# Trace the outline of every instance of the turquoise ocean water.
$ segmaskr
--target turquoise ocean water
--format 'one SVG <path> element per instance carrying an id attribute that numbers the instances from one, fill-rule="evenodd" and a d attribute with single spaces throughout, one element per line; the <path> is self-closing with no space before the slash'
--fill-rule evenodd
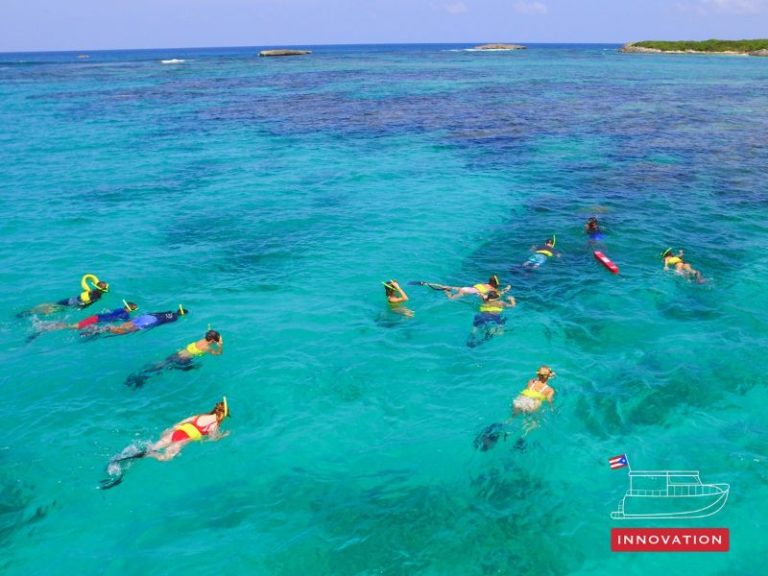
<path id="1" fill-rule="evenodd" d="M 766 393 L 768 146 L 768 60 L 756 58 L 620 55 L 613 46 L 536 46 L 514 53 L 469 53 L 454 45 L 319 47 L 307 58 L 259 59 L 257 49 L 150 51 L 0 55 L 0 352 L 4 431 L 0 445 L 0 571 L 4 574 L 86 574 L 472 575 L 759 574 L 768 550 L 768 485 Z M 628 483 L 625 470 L 611 471 L 606 459 L 626 452 L 634 469 L 700 469 L 704 482 L 728 482 L 732 492 L 718 515 L 672 525 L 729 527 L 732 550 L 726 554 L 619 554 L 610 552 L 611 527 L 668 525 L 610 519 Z M 58 316 L 70 322 L 129 298 L 149 312 L 189 307 L 187 318 L 145 333 L 82 342 L 75 331 L 50 332 L 26 344 L 34 320 L 14 317 L 22 309 L 79 293 L 80 276 L 89 271 L 112 283 L 109 295 L 88 310 Z M 173 462 L 138 461 L 115 490 L 97 491 L 108 458 L 133 441 L 154 439 L 172 423 L 212 407 L 226 393 L 233 413 L 222 441 L 188 446 Z M 556 411 L 545 413 L 523 452 L 502 441 L 490 452 L 476 452 L 471 441 L 482 427 L 508 417 L 511 400 L 543 362 L 555 368 Z M 473 349 L 466 346 L 476 302 L 450 302 L 438 292 L 404 284 L 413 279 L 472 285 L 494 272 L 511 285 L 519 305 L 507 313 L 506 334 Z M 210 323 L 225 335 L 225 355 L 202 359 L 200 370 L 166 373 L 135 390 L 122 384 L 128 374 L 200 337 Z M 668 246 L 680 247 L 709 280 L 700 286 L 663 273 L 659 253 Z M 582 231 L 583 220 L 597 212 L 608 231 L 602 248 L 622 269 L 615 277 L 595 262 Z M 530 246 L 556 232 L 562 257 L 529 274 L 520 272 Z M 380 281 L 395 277 L 408 289 L 412 319 L 389 313 Z"/>

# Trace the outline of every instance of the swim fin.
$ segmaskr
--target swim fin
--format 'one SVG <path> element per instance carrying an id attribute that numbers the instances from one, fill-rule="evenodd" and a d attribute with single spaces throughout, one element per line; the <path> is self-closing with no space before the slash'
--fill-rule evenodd
<path id="1" fill-rule="evenodd" d="M 427 286 L 432 289 L 438 291 L 447 291 L 451 290 L 447 287 L 440 285 L 423 281 L 409 281 L 407 285 L 420 286 Z"/>
<path id="2" fill-rule="evenodd" d="M 120 474 L 100 481 L 98 489 L 101 490 L 106 490 L 116 486 L 120 484 L 123 480 L 123 476 L 124 475 Z"/>
<path id="3" fill-rule="evenodd" d="M 131 445 L 124 449 L 119 455 L 114 457 L 109 461 L 109 465 L 116 464 L 127 461 L 142 458 L 147 455 L 148 451 L 147 447 L 138 447 Z"/>
<path id="4" fill-rule="evenodd" d="M 494 423 L 483 429 L 474 440 L 473 444 L 475 448 L 481 451 L 487 451 L 495 446 L 502 436 L 506 440 L 507 434 L 504 430 L 504 424 L 500 423 Z"/>

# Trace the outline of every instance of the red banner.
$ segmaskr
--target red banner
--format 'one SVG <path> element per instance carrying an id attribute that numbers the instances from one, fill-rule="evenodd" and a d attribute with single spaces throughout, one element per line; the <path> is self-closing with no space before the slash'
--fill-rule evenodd
<path id="1" fill-rule="evenodd" d="M 612 528 L 611 533 L 611 549 L 615 552 L 727 552 L 729 548 L 729 530 L 725 528 Z"/>

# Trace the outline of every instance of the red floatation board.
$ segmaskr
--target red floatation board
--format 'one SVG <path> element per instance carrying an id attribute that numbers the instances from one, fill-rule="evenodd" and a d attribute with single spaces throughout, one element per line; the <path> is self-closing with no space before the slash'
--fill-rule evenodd
<path id="1" fill-rule="evenodd" d="M 595 258 L 605 266 L 609 270 L 614 274 L 618 274 L 619 270 L 616 264 L 602 252 L 595 250 L 594 253 Z"/>

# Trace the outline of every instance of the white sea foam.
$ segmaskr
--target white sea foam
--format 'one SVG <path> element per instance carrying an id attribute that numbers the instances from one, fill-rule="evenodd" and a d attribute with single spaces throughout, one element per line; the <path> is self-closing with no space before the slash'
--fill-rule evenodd
<path id="1" fill-rule="evenodd" d="M 164 60 L 160 60 L 161 64 L 170 64 L 168 65 L 177 64 L 182 64 L 186 62 L 186 60 L 182 59 L 168 59 Z"/>

